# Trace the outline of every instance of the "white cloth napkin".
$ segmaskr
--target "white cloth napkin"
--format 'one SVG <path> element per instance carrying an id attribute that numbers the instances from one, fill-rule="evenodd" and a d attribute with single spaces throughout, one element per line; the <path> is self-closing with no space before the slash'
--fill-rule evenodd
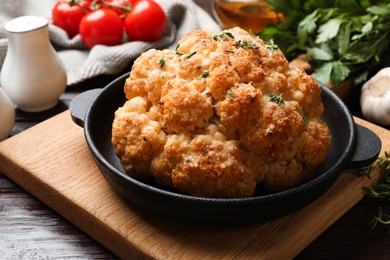
<path id="1" fill-rule="evenodd" d="M 0 72 L 7 50 L 7 39 L 3 27 L 6 22 L 19 16 L 28 15 L 32 15 L 41 16 L 49 20 L 49 37 L 63 62 L 66 68 L 69 86 L 82 82 L 87 79 L 101 75 L 113 75 L 121 72 L 135 59 L 143 52 L 152 48 L 161 49 L 166 48 L 173 49 L 180 38 L 189 32 L 197 29 L 208 30 L 214 33 L 219 33 L 220 28 L 210 15 L 197 5 L 191 0 L 154 0 L 160 4 L 167 16 L 167 26 L 164 34 L 158 41 L 152 42 L 139 42 L 141 41 L 127 42 L 113 47 L 98 45 L 88 50 L 81 40 L 80 34 L 70 40 L 65 32 L 61 28 L 54 26 L 51 22 L 51 10 L 57 0 L 0 0 Z"/>

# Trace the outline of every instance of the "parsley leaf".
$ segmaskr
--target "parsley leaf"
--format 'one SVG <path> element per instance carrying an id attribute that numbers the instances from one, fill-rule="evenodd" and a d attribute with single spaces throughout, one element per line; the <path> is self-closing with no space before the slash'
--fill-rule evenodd
<path id="1" fill-rule="evenodd" d="M 333 18 L 324 24 L 320 26 L 318 30 L 319 34 L 318 34 L 315 42 L 318 43 L 320 43 L 327 42 L 327 41 L 336 37 L 339 31 L 341 23 L 342 23 L 341 19 Z"/>
<path id="2" fill-rule="evenodd" d="M 324 44 L 319 47 L 309 48 L 307 50 L 307 55 L 313 58 L 318 60 L 329 61 L 333 59 L 333 54 L 332 52 L 326 44 Z"/>

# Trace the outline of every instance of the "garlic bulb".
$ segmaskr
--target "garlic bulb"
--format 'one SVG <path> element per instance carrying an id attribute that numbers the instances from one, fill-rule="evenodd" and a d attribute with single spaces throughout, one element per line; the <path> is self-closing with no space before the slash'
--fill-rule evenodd
<path id="1" fill-rule="evenodd" d="M 11 101 L 1 86 L 0 87 L 0 141 L 6 139 L 9 135 L 13 127 L 15 120 L 15 112 L 14 107 Z"/>
<path id="2" fill-rule="evenodd" d="M 381 125 L 390 125 L 390 66 L 381 70 L 364 84 L 361 90 L 360 104 L 363 116 L 368 120 L 372 122 L 377 123 Z"/>

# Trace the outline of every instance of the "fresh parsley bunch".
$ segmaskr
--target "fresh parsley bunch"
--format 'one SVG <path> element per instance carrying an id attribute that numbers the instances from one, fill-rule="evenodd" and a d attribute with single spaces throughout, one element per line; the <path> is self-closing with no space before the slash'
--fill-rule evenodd
<path id="1" fill-rule="evenodd" d="M 350 78 L 354 79 L 355 84 L 360 84 L 375 73 L 382 67 L 388 66 L 388 60 L 385 54 L 390 45 L 390 0 L 375 1 L 371 0 L 337 0 L 333 1 L 327 0 L 267 0 L 277 12 L 282 13 L 287 19 L 276 26 L 271 26 L 266 28 L 258 34 L 262 39 L 267 40 L 273 39 L 290 61 L 302 53 L 311 58 L 311 65 L 315 70 L 313 77 L 322 82 L 336 85 Z"/>

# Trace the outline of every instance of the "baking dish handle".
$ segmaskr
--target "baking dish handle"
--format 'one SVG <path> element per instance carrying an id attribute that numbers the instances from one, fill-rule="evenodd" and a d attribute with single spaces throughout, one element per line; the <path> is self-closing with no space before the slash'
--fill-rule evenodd
<path id="1" fill-rule="evenodd" d="M 88 110 L 94 100 L 103 90 L 102 88 L 96 88 L 98 89 L 94 89 L 88 90 L 78 95 L 74 98 L 70 104 L 69 109 L 73 122 L 74 122 L 81 127 L 84 127 L 84 120 Z"/>
<path id="2" fill-rule="evenodd" d="M 373 132 L 369 129 L 365 127 L 355 123 L 356 127 L 356 144 L 352 158 L 346 168 L 349 169 L 357 169 L 365 167 L 370 165 L 376 161 L 382 148 L 382 144 L 380 138 Z"/>

